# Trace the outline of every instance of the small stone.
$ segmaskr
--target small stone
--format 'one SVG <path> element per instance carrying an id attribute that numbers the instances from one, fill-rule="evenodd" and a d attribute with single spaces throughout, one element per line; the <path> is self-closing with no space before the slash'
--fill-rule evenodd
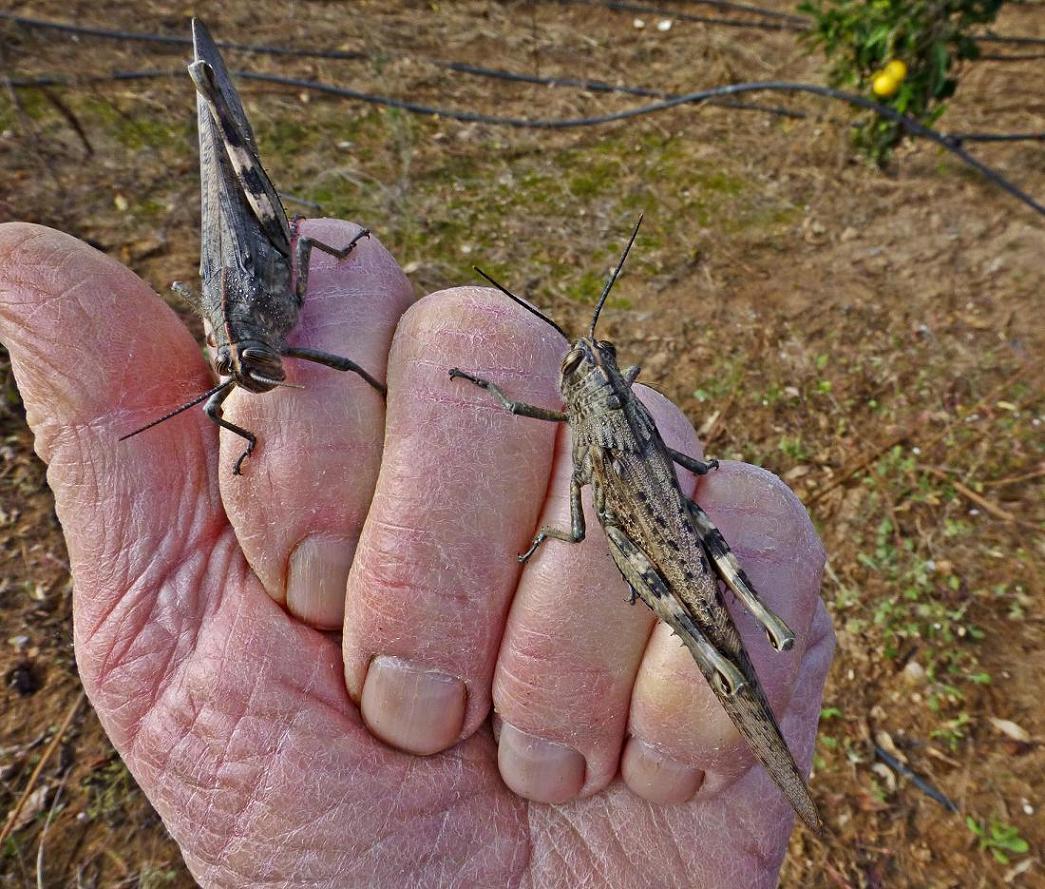
<path id="1" fill-rule="evenodd" d="M 920 685 L 924 684 L 927 675 L 924 667 L 915 660 L 910 660 L 905 666 L 903 670 L 903 677 L 910 685 Z"/>
<path id="2" fill-rule="evenodd" d="M 883 780 L 889 792 L 895 792 L 897 783 L 895 774 L 887 766 L 882 763 L 876 763 L 871 766 L 871 770 L 880 778 Z"/>
<path id="3" fill-rule="evenodd" d="M 991 725 L 998 731 L 1010 738 L 1016 741 L 1025 743 L 1031 741 L 1031 735 L 1027 730 L 1013 721 L 994 717 L 990 717 Z"/>

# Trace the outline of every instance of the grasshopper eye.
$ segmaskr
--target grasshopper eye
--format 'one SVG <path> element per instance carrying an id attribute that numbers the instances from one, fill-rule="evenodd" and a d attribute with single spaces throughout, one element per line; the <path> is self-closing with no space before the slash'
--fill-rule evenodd
<path id="1" fill-rule="evenodd" d="M 569 374 L 575 371 L 579 366 L 584 358 L 583 353 L 576 349 L 569 352 L 562 361 L 562 374 Z"/>

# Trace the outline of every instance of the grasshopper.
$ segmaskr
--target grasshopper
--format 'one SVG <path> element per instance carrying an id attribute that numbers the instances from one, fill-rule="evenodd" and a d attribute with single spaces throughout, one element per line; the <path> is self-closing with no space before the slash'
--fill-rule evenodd
<path id="1" fill-rule="evenodd" d="M 202 315 L 216 370 L 222 382 L 155 421 L 121 437 L 121 442 L 205 401 L 205 412 L 213 422 L 247 440 L 247 447 L 233 465 L 233 475 L 240 475 L 243 462 L 255 450 L 257 436 L 223 418 L 222 404 L 236 387 L 260 394 L 287 385 L 281 359 L 288 357 L 313 361 L 340 371 L 354 371 L 384 396 L 386 387 L 352 360 L 317 350 L 289 346 L 285 340 L 297 323 L 307 286 L 311 253 L 314 248 L 343 260 L 370 231 L 363 229 L 342 249 L 297 233 L 298 219 L 292 224 L 269 177 L 261 165 L 253 132 L 214 40 L 200 19 L 192 20 L 194 60 L 187 68 L 197 90 L 197 113 L 200 150 L 202 225 L 200 274 L 202 295 L 196 297 L 185 287 L 178 292 L 189 297 Z"/>
<path id="2" fill-rule="evenodd" d="M 595 511 L 604 530 L 614 562 L 631 588 L 632 604 L 639 598 L 680 637 L 737 728 L 805 823 L 818 834 L 823 830 L 817 811 L 783 736 L 719 589 L 718 577 L 759 621 L 776 651 L 791 649 L 795 638 L 788 626 L 763 603 L 723 537 L 700 506 L 683 494 L 675 474 L 675 463 L 701 476 L 718 467 L 717 461 L 704 462 L 671 449 L 664 442 L 650 414 L 631 389 L 641 368 L 618 366 L 615 346 L 594 336 L 599 315 L 638 234 L 641 216 L 615 269 L 608 278 L 596 306 L 588 334 L 575 340 L 562 360 L 559 386 L 566 411 L 552 410 L 512 400 L 494 383 L 453 367 L 449 377 L 465 379 L 490 392 L 511 414 L 549 421 L 568 423 L 573 435 L 570 530 L 543 526 L 518 560 L 525 563 L 548 538 L 573 543 L 583 541 L 586 531 L 581 492 L 584 485 L 592 485 Z M 566 336 L 563 330 L 551 319 L 476 268 L 493 286 Z"/>

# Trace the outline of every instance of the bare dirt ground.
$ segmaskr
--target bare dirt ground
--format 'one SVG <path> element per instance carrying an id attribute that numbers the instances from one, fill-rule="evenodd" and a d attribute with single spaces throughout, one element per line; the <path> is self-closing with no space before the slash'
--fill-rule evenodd
<path id="1" fill-rule="evenodd" d="M 825 698 L 812 788 L 833 836 L 828 842 L 796 830 L 782 884 L 806 887 L 958 887 L 1043 885 L 1045 763 L 1043 573 L 1042 289 L 1045 248 L 1042 219 L 932 145 L 906 146 L 885 174 L 854 158 L 847 139 L 848 109 L 809 98 L 757 97 L 810 114 L 802 120 L 718 107 L 688 107 L 607 126 L 551 133 L 455 123 L 259 83 L 240 84 L 270 172 L 283 189 L 374 228 L 423 292 L 473 279 L 469 266 L 478 259 L 575 327 L 639 208 L 647 222 L 603 329 L 687 412 L 714 454 L 759 463 L 787 478 L 810 508 L 830 555 L 824 589 L 841 643 Z M 205 16 L 218 37 L 239 42 L 361 50 L 367 60 L 343 61 L 229 53 L 233 67 L 290 74 L 446 107 L 532 117 L 566 117 L 634 106 L 642 100 L 468 77 L 430 64 L 439 59 L 681 91 L 744 79 L 823 80 L 822 61 L 789 33 L 678 21 L 660 31 L 660 16 L 557 3 L 387 3 L 327 4 L 225 3 L 219 9 L 149 1 L 99 6 L 45 1 L 4 7 L 27 16 L 186 36 L 190 11 Z M 70 583 L 60 530 L 7 365 L 0 362 L 0 822 L 26 796 L 19 820 L 0 852 L 2 886 L 35 886 L 39 849 L 47 886 L 192 886 L 173 844 L 105 738 L 79 687 L 71 644 Z M 132 266 L 160 292 L 197 274 L 198 228 L 194 95 L 186 75 L 162 79 L 0 92 L 0 220 L 27 219 L 71 231 Z M 111 70 L 183 69 L 187 48 L 66 36 L 0 22 L 0 68 L 5 76 L 101 74 Z M 945 131 L 1045 131 L 1041 59 L 972 63 L 941 126 Z M 974 145 L 975 152 L 1041 199 L 1045 196 L 1045 147 L 1024 143 Z M 1009 6 L 997 24 L 998 33 L 1045 37 L 1045 7 Z M 876 742 L 955 801 L 956 815 L 875 759 Z M 68 714 L 72 719 L 37 777 L 32 774 Z"/>

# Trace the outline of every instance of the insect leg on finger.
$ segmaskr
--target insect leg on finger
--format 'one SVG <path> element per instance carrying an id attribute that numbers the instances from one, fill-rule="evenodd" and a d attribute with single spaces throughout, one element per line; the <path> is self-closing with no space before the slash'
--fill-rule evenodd
<path id="1" fill-rule="evenodd" d="M 566 413 L 547 409 L 510 399 L 501 388 L 489 381 L 453 367 L 449 372 L 450 379 L 462 378 L 467 380 L 489 392 L 498 400 L 505 409 L 514 415 L 555 422 L 564 422 L 568 419 Z"/>
<path id="2" fill-rule="evenodd" d="M 204 409 L 207 416 L 216 424 L 247 440 L 247 447 L 235 462 L 233 469 L 233 475 L 240 475 L 243 461 L 250 456 L 257 444 L 257 438 L 253 433 L 224 419 L 222 405 L 231 393 L 234 387 L 229 385 L 219 389 L 207 400 Z"/>
<path id="3" fill-rule="evenodd" d="M 571 478 L 570 495 L 571 529 L 566 530 L 548 526 L 542 527 L 534 537 L 529 548 L 517 557 L 519 562 L 524 563 L 534 554 L 539 546 L 546 540 L 550 538 L 569 543 L 578 543 L 584 540 L 586 532 L 586 527 L 581 496 L 583 482 L 575 471 Z"/>
<path id="4" fill-rule="evenodd" d="M 370 237 L 371 233 L 369 229 L 363 228 L 354 236 L 344 248 L 336 248 L 309 236 L 296 234 L 300 218 L 295 218 L 291 232 L 296 236 L 295 249 L 295 265 L 296 269 L 295 292 L 299 300 L 303 301 L 307 288 L 307 284 L 309 276 L 311 255 L 314 250 L 318 250 L 332 256 L 339 261 L 346 259 L 362 239 Z"/>

